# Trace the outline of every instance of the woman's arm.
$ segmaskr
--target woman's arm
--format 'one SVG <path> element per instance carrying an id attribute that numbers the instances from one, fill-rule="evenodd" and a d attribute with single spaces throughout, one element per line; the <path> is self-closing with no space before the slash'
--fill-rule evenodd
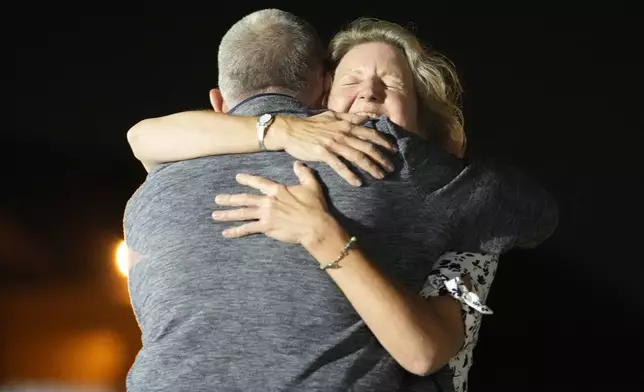
<path id="1" fill-rule="evenodd" d="M 161 117 L 142 120 L 131 128 L 127 134 L 128 142 L 136 158 L 141 161 L 148 172 L 159 164 L 214 155 L 220 155 L 230 153 L 247 153 L 259 151 L 256 135 L 256 117 L 233 116 L 211 111 L 188 111 Z M 268 133 L 265 142 L 268 148 L 273 148 L 273 131 L 269 137 Z"/>
<path id="2" fill-rule="evenodd" d="M 359 249 L 351 251 L 340 263 L 343 268 L 326 270 L 383 346 L 402 367 L 414 374 L 422 376 L 430 374 L 442 368 L 459 350 L 463 343 L 465 334 L 460 304 L 453 298 L 443 296 L 425 299 L 384 274 Z M 326 264 L 337 257 L 339 252 L 347 243 L 349 236 L 333 219 L 325 223 L 326 230 L 303 245 L 320 264 Z"/>
<path id="3" fill-rule="evenodd" d="M 463 342 L 464 332 L 459 301 L 449 297 L 439 297 L 426 300 L 386 275 L 359 250 L 351 250 L 340 263 L 342 268 L 327 270 L 330 275 L 382 345 L 403 368 L 417 375 L 427 375 L 441 368 L 457 353 Z M 213 212 L 213 219 L 220 221 L 255 221 L 224 231 L 226 237 L 234 238 L 257 233 L 262 233 L 283 242 L 301 244 L 322 266 L 334 260 L 344 247 L 350 237 L 328 212 L 321 186 L 316 180 L 311 170 L 297 162 L 294 169 L 302 185 L 284 186 L 258 176 L 238 175 L 237 182 L 259 190 L 266 196 L 252 195 L 218 195 L 215 201 L 218 205 L 242 207 L 235 210 Z"/>
<path id="4" fill-rule="evenodd" d="M 379 132 L 357 125 L 365 121 L 368 117 L 342 113 L 326 112 L 309 118 L 300 118 L 284 116 L 277 116 L 273 124 L 269 127 L 265 137 L 265 147 L 270 150 L 284 150 L 295 158 L 305 161 L 314 161 L 327 163 L 346 180 L 355 185 L 360 185 L 358 178 L 339 157 L 344 158 L 377 178 L 384 178 L 383 167 L 388 171 L 394 170 L 390 162 L 375 145 L 394 151 L 396 147 Z M 128 131 L 127 138 L 135 157 L 140 160 L 148 172 L 159 164 L 214 155 L 250 153 L 261 151 L 257 138 L 256 117 L 229 115 L 212 111 L 189 111 L 156 118 L 142 120 Z"/>

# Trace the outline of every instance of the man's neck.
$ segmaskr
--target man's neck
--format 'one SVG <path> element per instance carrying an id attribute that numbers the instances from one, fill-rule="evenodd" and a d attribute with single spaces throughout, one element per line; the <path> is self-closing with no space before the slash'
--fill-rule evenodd
<path id="1" fill-rule="evenodd" d="M 260 93 L 250 96 L 235 104 L 227 113 L 232 114 L 236 114 L 233 112 L 237 110 L 240 106 L 250 101 L 261 97 L 272 96 L 278 96 L 285 97 L 296 100 L 298 99 L 294 95 L 280 91 L 274 90 L 276 91 L 267 90 L 269 91 L 263 91 Z"/>
<path id="2" fill-rule="evenodd" d="M 232 109 L 228 111 L 228 114 L 244 116 L 258 116 L 267 113 L 277 113 L 298 115 L 313 114 L 307 106 L 293 97 L 282 93 L 262 93 L 248 98 L 236 105 Z"/>

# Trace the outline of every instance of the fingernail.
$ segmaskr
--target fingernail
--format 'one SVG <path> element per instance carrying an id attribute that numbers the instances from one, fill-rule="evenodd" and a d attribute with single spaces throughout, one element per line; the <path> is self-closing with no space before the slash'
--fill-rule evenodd
<path id="1" fill-rule="evenodd" d="M 224 230 L 223 232 L 222 230 L 222 235 L 225 237 L 229 237 L 231 233 L 229 230 Z"/>
<path id="2" fill-rule="evenodd" d="M 395 168 L 392 164 L 388 164 L 386 167 L 386 169 L 389 171 L 387 172 L 392 172 L 396 169 Z"/>
<path id="3" fill-rule="evenodd" d="M 221 202 L 221 196 L 219 195 L 218 194 L 215 198 L 215 203 L 218 204 Z"/>
<path id="4" fill-rule="evenodd" d="M 215 211 L 211 213 L 211 215 L 213 219 L 216 219 L 220 217 L 221 216 L 219 212 Z"/>
<path id="5" fill-rule="evenodd" d="M 361 186 L 362 184 L 362 182 L 358 179 L 354 179 L 352 183 L 353 183 L 354 186 Z"/>

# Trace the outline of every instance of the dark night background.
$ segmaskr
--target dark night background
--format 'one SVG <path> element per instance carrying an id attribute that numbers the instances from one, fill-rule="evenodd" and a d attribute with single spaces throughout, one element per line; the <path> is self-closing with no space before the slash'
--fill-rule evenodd
<path id="1" fill-rule="evenodd" d="M 488 302 L 497 313 L 485 318 L 471 376 L 471 391 L 614 391 L 639 389 L 644 383 L 642 371 L 644 302 L 640 289 L 644 274 L 642 215 L 640 144 L 644 123 L 641 107 L 642 73 L 642 17 L 614 3 L 593 9 L 525 6 L 535 15 L 511 16 L 500 7 L 496 16 L 426 3 L 375 8 L 369 3 L 338 7 L 319 3 L 296 7 L 270 2 L 250 5 L 228 4 L 204 8 L 175 4 L 179 9 L 134 3 L 122 8 L 110 5 L 91 12 L 71 7 L 41 9 L 38 18 L 27 18 L 14 38 L 16 58 L 15 77 L 2 76 L 15 102 L 14 122 L 3 125 L 0 142 L 4 171 L 0 216 L 0 387 L 14 383 L 99 384 L 121 390 L 124 376 L 139 346 L 139 333 L 127 301 L 125 279 L 115 272 L 114 250 L 122 236 L 121 218 L 125 202 L 144 179 L 145 172 L 131 154 L 124 135 L 130 127 L 143 118 L 208 107 L 208 90 L 217 84 L 216 52 L 219 40 L 232 23 L 259 8 L 280 7 L 310 20 L 325 40 L 346 23 L 363 14 L 414 26 L 417 35 L 453 60 L 465 86 L 464 107 L 471 154 L 488 157 L 522 168 L 551 190 L 560 201 L 560 224 L 554 236 L 536 250 L 511 252 L 503 258 Z"/>

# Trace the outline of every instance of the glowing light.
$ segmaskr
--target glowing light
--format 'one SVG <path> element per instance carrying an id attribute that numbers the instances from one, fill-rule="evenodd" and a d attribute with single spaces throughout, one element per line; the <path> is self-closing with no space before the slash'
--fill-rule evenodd
<path id="1" fill-rule="evenodd" d="M 118 246 L 116 252 L 116 265 L 118 270 L 123 276 L 127 277 L 129 270 L 128 249 L 125 241 L 121 241 Z"/>

